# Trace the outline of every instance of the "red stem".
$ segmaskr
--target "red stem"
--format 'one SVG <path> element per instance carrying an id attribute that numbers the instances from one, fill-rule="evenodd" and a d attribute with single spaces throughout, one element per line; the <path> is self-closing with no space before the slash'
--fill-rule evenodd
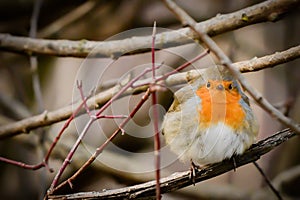
<path id="1" fill-rule="evenodd" d="M 71 122 L 79 112 L 80 111 L 87 100 L 89 98 L 85 98 L 83 101 L 76 109 L 65 123 L 64 125 L 54 140 L 49 149 L 43 161 L 43 162 L 40 163 L 35 165 L 25 164 L 27 163 L 17 161 L 2 157 L 0 157 L 0 161 L 17 166 L 25 169 L 36 170 L 41 168 L 44 167 L 48 168 L 50 172 L 54 172 L 53 171 L 52 169 L 48 167 L 48 162 L 51 154 L 54 148 L 58 142 L 61 136 L 65 130 L 69 125 Z"/>
<path id="2" fill-rule="evenodd" d="M 98 117 L 96 118 L 99 119 L 104 118 L 109 119 L 119 119 L 126 118 L 129 116 L 123 115 L 101 115 Z"/>
<path id="3" fill-rule="evenodd" d="M 86 134 L 89 128 L 96 119 L 97 118 L 90 118 L 90 119 L 87 123 L 83 130 L 77 139 L 75 143 L 67 156 L 64 161 L 61 167 L 56 175 L 53 180 L 49 189 L 49 192 L 53 191 L 54 187 L 57 185 L 60 178 L 62 174 L 68 165 L 69 164 L 71 163 L 71 160 L 77 149 L 82 140 Z"/>
<path id="4" fill-rule="evenodd" d="M 82 81 L 78 81 L 76 82 L 77 86 L 77 87 L 80 93 L 81 99 L 84 100 L 85 98 L 84 93 L 82 87 Z M 86 111 L 90 117 L 92 116 L 90 110 L 85 101 L 84 102 L 84 106 Z"/>
<path id="5" fill-rule="evenodd" d="M 75 117 L 80 111 L 85 104 L 88 98 L 87 96 L 82 102 L 76 109 L 65 123 L 64 125 L 57 136 L 56 137 L 51 146 L 46 156 L 45 157 L 45 162 L 47 163 L 52 152 L 54 148 L 58 142 L 61 136 L 65 130 L 69 125 Z"/>
<path id="6" fill-rule="evenodd" d="M 32 165 L 26 164 L 22 162 L 17 161 L 2 157 L 0 157 L 0 161 L 10 164 L 15 165 L 21 167 L 25 169 L 36 170 L 41 168 L 45 166 L 45 164 L 46 163 L 42 162 L 36 165 Z"/>
<path id="7" fill-rule="evenodd" d="M 133 110 L 125 120 L 121 123 L 116 131 L 104 142 L 101 146 L 97 148 L 95 153 L 94 153 L 93 157 L 97 157 L 104 149 L 109 143 L 109 142 L 113 140 L 117 135 L 124 127 L 129 121 L 130 119 L 134 117 L 134 116 L 141 107 L 149 97 L 150 93 L 150 89 L 149 88 L 143 96 L 139 103 L 137 104 Z"/>
<path id="8" fill-rule="evenodd" d="M 152 41 L 151 51 L 152 61 L 152 76 L 154 82 L 155 79 L 155 46 L 156 30 L 156 23 L 155 21 L 153 26 Z"/>
<path id="9" fill-rule="evenodd" d="M 154 133 L 155 131 L 154 140 L 154 148 L 155 160 L 155 164 L 156 174 L 155 172 L 156 178 L 156 199 L 161 199 L 160 184 L 160 139 L 158 123 L 158 119 L 159 117 L 157 109 L 157 95 L 155 91 L 152 94 L 153 115 L 154 122 Z"/>
<path id="10" fill-rule="evenodd" d="M 164 74 L 164 75 L 157 78 L 155 78 L 155 80 L 149 83 L 150 82 L 146 82 L 139 84 L 135 84 L 131 86 L 134 88 L 135 88 L 147 85 L 153 84 L 154 81 L 157 85 L 157 81 L 158 82 L 165 79 L 169 76 L 174 74 L 184 69 L 193 63 L 204 57 L 209 54 L 209 49 L 206 49 L 206 50 L 197 56 L 195 57 L 190 61 L 188 61 L 182 65 L 173 70 L 169 72 Z M 155 69 L 158 69 L 162 66 L 160 65 L 161 66 L 156 66 Z"/>
<path id="11" fill-rule="evenodd" d="M 67 180 L 62 183 L 53 190 L 51 191 L 52 193 L 57 190 L 61 188 L 65 185 L 67 184 L 71 185 L 72 182 L 89 166 L 101 153 L 104 149 L 118 134 L 118 133 L 122 132 L 123 127 L 129 122 L 129 121 L 137 112 L 146 101 L 149 97 L 150 93 L 150 89 L 148 89 L 140 101 L 126 119 L 122 122 L 117 130 L 104 142 L 101 146 L 97 148 L 93 155 L 87 161 Z"/>
<path id="12" fill-rule="evenodd" d="M 48 193 L 51 193 L 53 191 L 57 184 L 62 174 L 67 166 L 70 162 L 81 141 L 84 137 L 92 123 L 99 118 L 101 118 L 101 115 L 103 111 L 111 105 L 113 101 L 120 97 L 126 90 L 132 86 L 132 84 L 142 77 L 147 73 L 151 71 L 153 69 L 145 69 L 141 74 L 133 79 L 129 82 L 116 93 L 106 104 L 102 106 L 96 114 L 95 117 L 91 117 L 81 133 L 67 156 L 58 172 L 54 178 L 50 187 Z"/>
<path id="13" fill-rule="evenodd" d="M 191 60 L 178 67 L 172 71 L 171 71 L 156 79 L 156 82 L 159 81 L 166 79 L 167 77 L 180 71 L 184 69 L 193 63 L 209 54 L 209 49 L 206 49 L 206 50 Z"/>
<path id="14" fill-rule="evenodd" d="M 134 83 L 142 77 L 147 73 L 153 70 L 150 68 L 148 68 L 146 69 L 139 75 L 134 78 L 130 81 L 115 94 L 106 104 L 102 106 L 96 114 L 96 117 L 99 117 L 103 111 L 109 107 L 112 103 L 112 102 L 120 97 L 125 91 L 131 87 L 132 87 L 133 83 Z"/>
<path id="15" fill-rule="evenodd" d="M 150 89 L 152 92 L 152 99 L 153 113 L 154 123 L 153 121 L 154 127 L 154 133 L 155 131 L 154 138 L 154 142 L 155 162 L 155 167 L 156 185 L 156 199 L 159 200 L 161 199 L 160 184 L 160 141 L 158 123 L 158 118 L 157 103 L 157 96 L 156 91 L 154 88 L 156 81 L 156 77 L 155 73 L 156 69 L 155 64 L 155 47 L 156 27 L 156 23 L 155 21 L 153 26 L 152 41 L 151 51 L 152 59 L 152 84 L 150 85 Z"/>

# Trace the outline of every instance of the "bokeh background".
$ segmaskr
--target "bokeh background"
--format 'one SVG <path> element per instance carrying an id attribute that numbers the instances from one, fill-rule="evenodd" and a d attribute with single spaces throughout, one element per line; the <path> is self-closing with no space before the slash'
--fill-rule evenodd
<path id="1" fill-rule="evenodd" d="M 43 0 L 38 23 L 37 37 L 42 38 L 79 40 L 83 39 L 103 41 L 123 31 L 144 27 L 151 27 L 155 20 L 158 27 L 177 29 L 182 26 L 160 1 L 138 0 L 93 1 L 73 0 L 60 1 L 56 0 Z M 143 107 L 131 123 L 125 129 L 129 134 L 117 138 L 88 170 L 74 183 L 75 187 L 71 192 L 113 189 L 143 182 L 154 179 L 153 166 L 153 143 L 150 111 L 151 103 Z M 150 52 L 137 55 L 122 57 L 114 62 L 108 58 L 95 60 L 91 62 L 84 59 L 66 57 L 62 58 L 46 56 L 38 56 L 38 71 L 40 79 L 44 110 L 54 110 L 70 104 L 79 97 L 75 84 L 78 79 L 83 80 L 86 94 L 92 88 L 95 80 L 97 86 L 108 80 L 120 80 L 130 73 L 139 71 L 139 66 L 151 63 Z M 261 23 L 225 33 L 213 38 L 234 62 L 247 60 L 281 51 L 300 43 L 299 8 L 295 8 L 295 11 L 276 23 Z M 0 51 L 0 124 L 7 124 L 39 113 L 38 106 L 33 94 L 30 65 L 28 56 L 21 55 Z M 273 199 L 260 175 L 253 165 L 249 164 L 238 169 L 207 181 L 180 190 L 171 194 L 163 194 L 164 199 L 242 199 L 246 197 L 257 199 Z M 300 107 L 299 88 L 300 76 L 299 59 L 271 69 L 245 74 L 250 83 L 262 93 L 271 103 L 275 105 L 287 115 L 300 122 Z M 299 199 L 300 177 L 300 141 L 297 136 L 261 158 L 258 162 L 271 180 L 292 199 Z M 42 199 L 55 173 L 51 174 L 45 169 L 34 171 L 27 170 L 0 162 L 0 199 Z M 31 164 L 40 162 L 51 142 L 64 123 L 58 123 L 49 127 L 26 134 L 0 141 L 0 155 Z M 28 36 L 34 1 L 2 0 L 0 4 L 0 32 L 20 36 Z M 192 0 L 178 2 L 188 13 L 199 22 L 215 16 L 219 13 L 229 13 L 261 1 L 211 0 Z M 93 126 L 72 161 L 63 178 L 70 176 L 79 167 L 116 127 L 116 121 L 104 120 Z M 66 131 L 49 164 L 57 171 L 68 151 L 88 117 L 84 115 L 76 119 Z M 156 52 L 157 60 L 175 68 L 185 59 L 198 55 L 202 48 L 189 45 Z M 252 102 L 260 126 L 259 139 L 269 136 L 284 127 Z M 162 170 L 162 176 L 189 169 L 189 165 L 174 161 L 177 157 L 165 148 L 162 157 L 163 162 L 171 160 Z M 128 114 L 128 110 L 132 109 L 142 95 L 135 95 L 118 100 L 113 104 L 111 112 L 118 114 Z M 159 95 L 161 116 L 172 102 L 172 91 L 179 89 L 175 87 Z M 213 63 L 209 58 L 198 64 L 204 66 Z"/>

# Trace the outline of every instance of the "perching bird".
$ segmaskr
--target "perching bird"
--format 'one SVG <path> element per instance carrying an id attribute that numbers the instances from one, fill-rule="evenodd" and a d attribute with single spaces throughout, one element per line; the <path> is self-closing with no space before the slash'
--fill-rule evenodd
<path id="1" fill-rule="evenodd" d="M 243 92 L 228 70 L 222 66 L 214 66 L 206 69 L 200 77 L 192 81 L 187 85 L 175 92 L 174 101 L 166 114 L 162 125 L 162 129 L 166 142 L 172 151 L 178 155 L 181 161 L 191 161 L 197 165 L 202 165 L 219 162 L 225 159 L 229 159 L 235 155 L 240 155 L 254 143 L 258 132 L 258 125 L 252 110 L 250 107 L 248 98 Z"/>

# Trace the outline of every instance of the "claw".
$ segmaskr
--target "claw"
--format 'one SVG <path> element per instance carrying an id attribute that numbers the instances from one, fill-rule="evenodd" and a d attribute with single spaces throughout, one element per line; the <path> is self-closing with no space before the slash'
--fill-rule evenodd
<path id="1" fill-rule="evenodd" d="M 195 178 L 196 174 L 200 167 L 193 162 L 191 158 L 191 162 L 190 160 L 191 164 L 190 171 L 190 179 L 192 182 L 195 187 Z"/>
<path id="2" fill-rule="evenodd" d="M 237 166 L 236 161 L 234 156 L 232 156 L 232 159 L 231 157 L 233 164 L 234 168 L 234 172 L 236 172 L 236 170 Z"/>

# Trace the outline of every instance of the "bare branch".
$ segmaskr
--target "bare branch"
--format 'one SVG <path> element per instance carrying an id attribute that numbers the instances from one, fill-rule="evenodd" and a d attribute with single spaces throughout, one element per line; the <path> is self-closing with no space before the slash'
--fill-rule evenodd
<path id="1" fill-rule="evenodd" d="M 27 133 L 31 130 L 41 127 L 53 124 L 57 122 L 62 121 L 68 119 L 72 115 L 73 109 L 79 106 L 80 102 L 79 103 L 71 105 L 49 112 L 45 111 L 44 113 L 12 123 L 6 125 L 0 126 L 0 140 L 17 135 L 23 133 Z M 241 72 L 247 72 L 261 70 L 268 67 L 273 67 L 282 63 L 285 62 L 291 61 L 300 57 L 300 44 L 299 46 L 293 47 L 287 50 L 259 58 L 256 58 L 249 61 L 245 61 L 239 62 L 234 64 L 234 66 L 239 68 Z M 88 107 L 97 109 L 106 103 L 114 94 L 120 90 L 120 85 L 115 85 L 115 86 L 90 98 L 87 102 Z M 193 70 L 188 72 L 174 74 L 168 77 L 165 81 L 166 85 L 172 85 L 181 84 L 199 76 L 199 71 Z M 125 92 L 124 95 L 129 95 L 134 92 L 136 94 L 147 91 L 147 87 L 144 86 L 133 89 L 130 89 Z M 147 80 L 141 80 L 135 84 L 148 82 Z"/>
<path id="2" fill-rule="evenodd" d="M 150 51 L 150 48 L 144 49 L 151 46 L 151 36 L 141 37 L 134 37 L 116 41 L 106 41 L 100 42 L 83 40 L 79 41 L 61 40 L 49 40 L 12 36 L 8 34 L 0 34 L 0 49 L 2 50 L 25 54 L 31 55 L 38 54 L 58 56 L 87 57 L 110 57 L 115 58 L 125 54 L 132 53 L 132 54 L 141 52 Z M 299 0 L 292 1 L 284 0 L 268 0 L 250 7 L 228 14 L 220 15 L 200 23 L 196 24 L 196 28 L 202 30 L 210 36 L 213 36 L 253 24 L 261 22 L 274 21 L 278 20 L 281 16 L 292 10 L 299 5 Z M 183 28 L 178 30 L 165 32 L 157 35 L 156 38 L 156 48 L 165 48 L 177 46 L 189 43 L 191 40 L 187 37 L 194 38 L 196 35 L 188 28 Z M 241 16 L 247 16 L 247 21 L 246 19 Z"/>
<path id="3" fill-rule="evenodd" d="M 150 197 L 155 195 L 155 181 L 152 181 L 141 184 L 132 186 L 119 189 L 111 190 L 107 190 L 104 192 L 86 192 L 73 194 L 63 195 L 49 195 L 48 198 L 51 199 L 125 199 L 139 199 L 145 197 Z M 279 145 L 296 135 L 295 133 L 288 129 L 285 129 L 265 139 L 260 141 L 254 145 L 242 155 L 235 157 L 237 167 L 239 167 L 255 161 L 259 159 L 263 155 L 267 153 Z M 175 173 L 168 177 L 161 179 L 160 184 L 162 193 L 172 192 L 181 188 L 189 186 L 193 184 L 189 176 L 190 171 L 181 172 Z M 219 163 L 208 165 L 196 173 L 195 181 L 200 182 L 211 178 L 227 172 L 235 168 L 231 160 L 225 160 Z"/>
<path id="4" fill-rule="evenodd" d="M 44 102 L 42 96 L 41 88 L 40 84 L 40 80 L 38 72 L 38 60 L 36 56 L 30 56 L 29 61 L 30 59 L 30 68 L 32 77 L 32 83 L 34 95 L 35 101 L 36 99 L 38 109 L 38 113 L 39 113 L 43 112 L 44 108 Z M 32 38 L 36 38 L 37 29 L 38 21 L 39 16 L 41 7 L 43 3 L 43 0 L 36 0 L 34 6 L 33 11 L 30 22 L 30 26 L 29 37 Z"/>
<path id="5" fill-rule="evenodd" d="M 300 45 L 299 45 L 297 46 L 296 46 L 281 52 L 277 52 L 273 54 L 258 58 L 254 58 L 250 60 L 238 62 L 233 64 L 236 67 L 242 72 L 251 72 L 258 71 L 264 69 L 273 67 L 277 65 L 285 63 L 291 61 L 300 57 Z"/>
<path id="6" fill-rule="evenodd" d="M 97 5 L 97 1 L 87 1 L 69 13 L 68 13 L 64 16 L 60 18 L 46 27 L 40 31 L 38 32 L 38 36 L 41 37 L 45 37 L 50 36 L 59 31 L 64 27 L 81 18 L 89 12 Z"/>
<path id="7" fill-rule="evenodd" d="M 153 113 L 152 111 L 154 122 L 153 124 L 154 128 L 154 144 L 155 166 L 156 186 L 156 200 L 161 200 L 160 181 L 160 164 L 161 160 L 160 149 L 160 131 L 158 126 L 159 120 L 159 116 L 158 111 L 156 106 L 157 102 L 157 91 L 155 90 L 156 84 L 156 80 L 155 82 L 156 77 L 156 73 L 155 52 L 155 47 L 156 27 L 156 23 L 155 21 L 153 26 L 152 41 L 151 51 L 152 57 L 152 78 L 153 84 L 151 84 L 149 88 L 152 92 L 151 99 L 152 99 Z"/>
<path id="8" fill-rule="evenodd" d="M 51 189 L 47 192 L 50 194 L 55 193 L 55 191 L 59 190 L 67 185 L 68 185 L 74 181 L 84 170 L 91 165 L 94 161 L 101 153 L 108 144 L 122 131 L 124 127 L 129 121 L 137 112 L 141 107 L 147 100 L 149 97 L 151 93 L 149 89 L 148 89 L 141 99 L 135 107 L 131 112 L 128 117 L 124 119 L 117 129 L 111 135 L 102 145 L 98 147 L 91 157 L 77 170 L 72 176 L 65 181 L 63 182 L 55 188 L 49 188 Z"/>
<path id="9" fill-rule="evenodd" d="M 9 96 L 2 93 L 0 93 L 0 103 L 1 107 L 2 107 L 6 110 L 7 110 L 11 113 L 18 119 L 20 119 L 30 117 L 31 113 L 30 112 L 22 103 L 17 100 L 10 97 Z"/>

